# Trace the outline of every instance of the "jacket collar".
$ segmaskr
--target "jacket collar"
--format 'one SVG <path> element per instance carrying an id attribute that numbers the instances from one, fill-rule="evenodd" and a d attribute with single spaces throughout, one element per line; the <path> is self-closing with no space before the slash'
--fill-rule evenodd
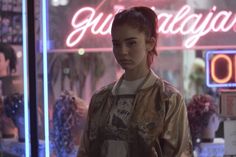
<path id="1" fill-rule="evenodd" d="M 159 76 L 154 73 L 156 72 L 153 72 L 152 68 L 151 70 L 151 74 L 149 78 L 148 79 L 141 88 L 142 89 L 144 89 L 153 85 L 158 81 L 159 83 L 160 81 L 161 80 Z M 116 93 L 115 92 L 115 88 L 116 90 L 117 86 L 121 80 L 119 77 L 119 80 L 116 81 L 112 89 L 112 94 Z"/>

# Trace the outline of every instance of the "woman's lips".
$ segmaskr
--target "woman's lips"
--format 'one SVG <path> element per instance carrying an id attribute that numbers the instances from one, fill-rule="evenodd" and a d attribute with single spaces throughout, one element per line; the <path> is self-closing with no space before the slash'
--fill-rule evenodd
<path id="1" fill-rule="evenodd" d="M 122 64 L 131 64 L 132 63 L 131 60 L 119 60 L 119 63 Z"/>

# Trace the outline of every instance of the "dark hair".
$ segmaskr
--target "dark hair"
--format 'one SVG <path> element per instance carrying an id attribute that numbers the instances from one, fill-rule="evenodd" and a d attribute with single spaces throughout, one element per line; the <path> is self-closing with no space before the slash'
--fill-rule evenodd
<path id="1" fill-rule="evenodd" d="M 15 93 L 10 95 L 9 95 L 5 97 L 3 102 L 4 106 L 4 110 L 6 115 L 10 118 L 11 118 L 15 125 L 17 124 L 17 120 L 19 117 L 20 116 L 24 116 L 24 105 L 23 94 Z"/>
<path id="2" fill-rule="evenodd" d="M 188 104 L 187 108 L 188 112 L 188 117 L 189 121 L 192 140 L 194 148 L 195 148 L 199 145 L 198 144 L 197 140 L 200 139 L 201 133 L 202 130 L 208 126 L 210 117 L 214 114 L 216 114 L 218 113 L 218 109 L 213 98 L 209 95 L 194 95 Z"/>
<path id="3" fill-rule="evenodd" d="M 17 71 L 16 70 L 17 59 L 16 54 L 13 48 L 9 45 L 4 43 L 0 43 L 0 53 L 3 53 L 5 57 L 6 60 L 9 60 L 9 63 L 10 73 Z"/>
<path id="4" fill-rule="evenodd" d="M 76 126 L 78 126 L 81 121 L 77 111 L 76 99 L 71 92 L 65 91 L 63 91 L 60 97 L 56 101 L 55 106 L 54 104 L 53 121 L 53 138 L 55 150 L 58 155 L 59 156 L 65 152 L 68 153 L 72 152 L 73 149 L 75 144 L 73 139 L 72 130 Z"/>
<path id="5" fill-rule="evenodd" d="M 133 7 L 129 9 L 121 11 L 115 15 L 112 25 L 111 32 L 115 32 L 114 31 L 117 26 L 120 26 L 126 24 L 133 27 L 138 29 L 140 31 L 144 32 L 147 38 L 148 37 L 149 38 L 154 37 L 156 40 L 158 37 L 157 31 L 158 21 L 157 16 L 155 12 L 151 9 L 147 7 L 143 6 L 136 6 L 138 7 Z M 147 62 L 149 67 L 150 67 L 153 61 L 154 54 L 155 55 L 157 55 L 156 46 L 156 42 L 155 45 L 153 49 L 148 53 Z"/>

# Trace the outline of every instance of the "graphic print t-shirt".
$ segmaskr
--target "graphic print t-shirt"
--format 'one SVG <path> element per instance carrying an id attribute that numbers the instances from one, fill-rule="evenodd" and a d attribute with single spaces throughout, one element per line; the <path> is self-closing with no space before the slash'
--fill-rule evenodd
<path id="1" fill-rule="evenodd" d="M 131 116 L 134 105 L 133 103 L 135 95 L 135 93 L 138 87 L 143 81 L 146 78 L 140 78 L 140 79 L 133 81 L 129 81 L 123 80 L 123 81 L 118 91 L 118 95 L 114 95 L 114 104 L 112 104 L 112 108 L 110 112 L 108 123 L 106 128 L 104 129 L 106 133 L 105 134 L 106 139 L 102 145 L 102 149 L 101 154 L 102 157 L 128 157 L 129 150 L 128 141 L 128 136 L 129 138 L 128 131 L 129 121 Z"/>

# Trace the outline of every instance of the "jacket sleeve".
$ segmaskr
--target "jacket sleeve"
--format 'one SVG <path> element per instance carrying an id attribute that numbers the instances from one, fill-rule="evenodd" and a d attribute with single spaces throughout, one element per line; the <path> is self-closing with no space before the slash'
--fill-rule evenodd
<path id="1" fill-rule="evenodd" d="M 94 100 L 94 96 L 93 96 L 90 103 L 88 111 L 87 116 L 85 127 L 83 131 L 82 136 L 80 142 L 79 150 L 77 156 L 78 157 L 86 157 L 90 156 L 88 155 L 90 147 L 89 132 L 89 128 L 90 128 L 89 126 L 92 113 L 92 109 L 93 105 L 92 105 L 94 101 L 92 100 Z"/>
<path id="2" fill-rule="evenodd" d="M 193 157 L 192 152 L 192 144 L 190 134 L 189 126 L 188 122 L 186 106 L 185 104 L 182 96 L 176 93 L 177 94 L 172 94 L 167 102 L 164 123 L 164 127 L 163 132 L 161 136 L 160 143 L 163 153 L 163 157 Z"/>
<path id="3" fill-rule="evenodd" d="M 78 152 L 77 157 L 88 157 L 89 146 L 88 131 L 88 117 L 87 120 L 85 128 L 83 131 L 81 140 L 80 141 L 79 151 Z"/>
<path id="4" fill-rule="evenodd" d="M 103 119 L 101 118 L 100 117 L 103 112 L 103 107 L 100 105 L 103 105 L 107 98 L 114 84 L 115 83 L 111 83 L 93 94 L 93 95 L 90 102 L 88 111 L 87 115 L 87 119 L 83 133 L 81 139 L 79 149 L 77 156 L 78 157 L 84 157 L 93 156 L 97 155 L 97 154 L 99 150 L 97 146 L 101 145 L 100 144 L 98 140 L 96 140 L 98 131 L 98 127 L 102 122 Z"/>

